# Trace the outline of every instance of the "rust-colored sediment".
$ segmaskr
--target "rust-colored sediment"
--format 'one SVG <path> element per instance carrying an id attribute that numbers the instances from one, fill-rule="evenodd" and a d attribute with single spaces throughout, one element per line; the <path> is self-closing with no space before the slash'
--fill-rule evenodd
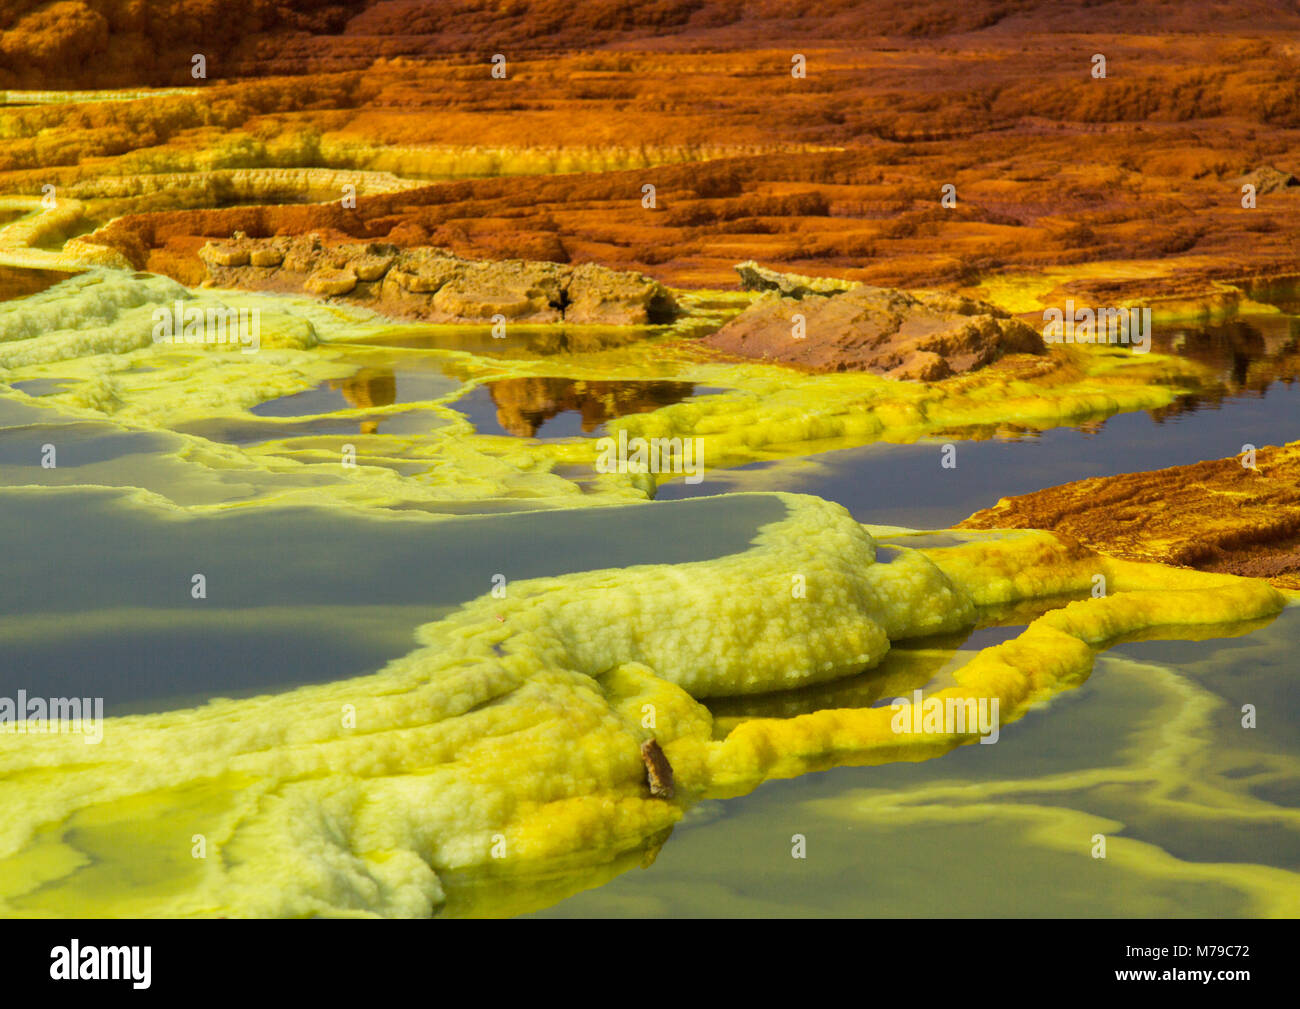
<path id="1" fill-rule="evenodd" d="M 609 0 L 577 5 L 530 0 L 446 6 L 394 1 L 259 3 L 256 15 L 221 4 L 176 0 L 141 6 L 106 0 L 44 4 L 23 0 L 0 11 L 0 87 L 198 86 L 197 92 L 130 101 L 5 108 L 0 192 L 38 194 L 46 183 L 90 204 L 100 241 L 141 267 L 196 284 L 204 275 L 197 251 L 209 240 L 322 233 L 327 245 L 350 241 L 446 247 L 462 257 L 601 264 L 645 273 L 675 287 L 732 287 L 738 261 L 898 288 L 966 287 L 1005 274 L 1051 274 L 1036 295 L 1112 306 L 1130 298 L 1238 298 L 1215 284 L 1277 282 L 1294 292 L 1300 268 L 1300 12 L 1263 0 L 1146 5 L 1055 0 L 886 0 L 868 5 Z M 188 73 L 191 53 L 207 53 L 210 77 L 197 83 Z M 491 78 L 489 56 L 505 49 L 508 77 Z M 1089 76 L 1102 37 L 1108 77 Z M 1256 185 L 1258 207 L 1243 208 L 1241 186 Z M 792 54 L 806 57 L 806 78 L 791 77 Z M 199 177 L 210 167 L 226 172 L 207 191 Z M 355 209 L 340 202 L 347 181 L 358 186 Z M 943 186 L 954 186 L 955 207 L 940 204 Z M 654 206 L 643 204 L 644 185 L 657 187 Z"/>
<path id="2" fill-rule="evenodd" d="M 1243 464 L 1250 461 L 1246 455 L 1153 471 L 1082 480 L 999 501 L 996 506 L 974 514 L 959 525 L 965 528 L 1035 528 L 1063 533 L 1096 550 L 1121 558 L 1158 562 L 1267 579 L 1277 587 L 1300 590 L 1300 441 L 1256 450 L 1253 469 Z"/>

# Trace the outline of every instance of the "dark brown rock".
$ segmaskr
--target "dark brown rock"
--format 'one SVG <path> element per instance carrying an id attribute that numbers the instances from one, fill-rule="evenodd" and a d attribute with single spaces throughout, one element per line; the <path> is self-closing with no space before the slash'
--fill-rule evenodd
<path id="1" fill-rule="evenodd" d="M 659 743 L 653 738 L 643 742 L 640 749 L 642 759 L 647 771 L 647 778 L 651 795 L 658 798 L 671 799 L 674 795 L 674 777 L 672 769 Z"/>

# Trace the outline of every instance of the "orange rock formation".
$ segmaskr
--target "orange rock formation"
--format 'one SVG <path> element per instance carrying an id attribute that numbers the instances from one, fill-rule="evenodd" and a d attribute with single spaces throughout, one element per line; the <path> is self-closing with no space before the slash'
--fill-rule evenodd
<path id="1" fill-rule="evenodd" d="M 1155 471 L 1083 480 L 1004 500 L 960 523 L 965 528 L 1038 528 L 1063 533 L 1098 551 L 1129 559 L 1162 562 L 1206 570 L 1266 578 L 1279 587 L 1300 589 L 1300 441 L 1280 447 L 1263 447 L 1255 453 L 1253 469 L 1248 456 L 1241 456 Z"/>
<path id="2" fill-rule="evenodd" d="M 704 344 L 730 355 L 783 363 L 818 371 L 869 371 L 895 379 L 934 381 L 987 366 L 1009 353 L 1044 354 L 1046 349 L 1043 339 L 1033 328 L 987 303 L 944 293 L 922 292 L 914 296 L 900 291 L 861 285 L 843 291 L 819 292 L 811 289 L 819 283 L 811 278 L 788 279 L 768 274 L 774 289 L 704 340 Z"/>

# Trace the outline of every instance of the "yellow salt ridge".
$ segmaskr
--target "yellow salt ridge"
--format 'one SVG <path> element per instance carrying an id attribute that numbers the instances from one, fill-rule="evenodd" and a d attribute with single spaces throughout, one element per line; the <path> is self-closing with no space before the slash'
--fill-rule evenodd
<path id="1" fill-rule="evenodd" d="M 597 873 L 668 828 L 697 799 L 744 793 L 763 781 L 830 765 L 931 757 L 974 737 L 894 734 L 889 709 L 827 710 L 789 719 L 752 718 L 715 741 L 710 713 L 691 696 L 781 688 L 843 676 L 880 660 L 890 639 L 971 623 L 978 600 L 1050 597 L 1086 587 L 1098 571 L 1125 585 L 1125 591 L 1047 613 L 1014 640 L 980 652 L 938 696 L 999 698 L 1004 726 L 1044 699 L 1085 679 L 1103 639 L 1145 627 L 1262 618 L 1279 612 L 1285 599 L 1262 582 L 1109 561 L 1043 533 L 1012 533 L 875 563 L 872 537 L 840 507 L 811 497 L 783 495 L 787 516 L 763 528 L 748 550 L 712 561 L 599 571 L 512 583 L 508 600 L 483 598 L 420 630 L 422 647 L 373 675 L 194 709 L 108 720 L 98 749 L 69 736 L 0 737 L 6 819 L 0 826 L 0 869 L 5 913 L 301 915 L 427 914 L 445 900 L 440 875 L 481 872 L 522 878 L 551 866 Z M 638 746 L 653 734 L 674 766 L 679 797 L 672 802 L 649 798 Z M 209 846 L 205 859 L 189 857 L 194 836 Z M 808 592 L 792 593 L 791 575 L 804 574 Z M 149 884 L 125 889 L 120 881 L 135 876 Z"/>

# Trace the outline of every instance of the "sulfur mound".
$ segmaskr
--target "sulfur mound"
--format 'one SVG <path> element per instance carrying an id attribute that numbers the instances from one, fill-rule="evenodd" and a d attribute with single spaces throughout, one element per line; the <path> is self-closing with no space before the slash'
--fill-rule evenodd
<path id="1" fill-rule="evenodd" d="M 863 285 L 844 288 L 842 284 L 774 273 L 747 263 L 737 267 L 746 286 L 767 289 L 755 303 L 702 342 L 727 354 L 788 364 L 817 371 L 867 371 L 892 378 L 933 381 L 985 367 L 1008 353 L 1045 354 L 1043 339 L 1031 327 L 987 303 L 949 294 L 919 292 L 915 294 Z"/>
<path id="2" fill-rule="evenodd" d="M 1003 500 L 960 523 L 965 528 L 1039 528 L 1063 533 L 1091 547 L 1117 556 L 1268 579 L 1281 588 L 1300 589 L 1300 441 L 1283 446 L 1259 448 L 1250 469 L 1250 459 L 1240 456 L 1154 471 L 1082 480 Z"/>
<path id="3" fill-rule="evenodd" d="M 578 265 L 516 260 L 489 262 L 463 259 L 444 249 L 423 247 L 401 249 L 394 245 L 369 243 L 326 246 L 318 235 L 253 239 L 238 233 L 229 241 L 209 242 L 199 252 L 211 286 L 289 293 L 306 293 L 325 298 L 341 298 L 391 316 L 440 323 L 491 322 L 499 315 L 512 322 L 535 324 L 566 323 L 610 325 L 639 325 L 669 320 L 676 310 L 672 297 L 661 284 L 645 276 L 592 264 Z"/>
<path id="4" fill-rule="evenodd" d="M 312 321 L 299 315 L 239 303 L 240 296 L 218 298 L 206 293 L 196 296 L 167 276 L 131 275 L 115 269 L 90 269 L 29 297 L 0 304 L 0 372 L 103 355 L 122 355 L 156 345 L 164 347 L 181 344 L 230 350 L 240 346 L 249 351 L 262 348 L 311 348 L 318 342 Z M 235 333 L 242 306 L 245 320 L 257 320 L 245 333 Z M 208 324 L 211 340 L 200 331 Z"/>

